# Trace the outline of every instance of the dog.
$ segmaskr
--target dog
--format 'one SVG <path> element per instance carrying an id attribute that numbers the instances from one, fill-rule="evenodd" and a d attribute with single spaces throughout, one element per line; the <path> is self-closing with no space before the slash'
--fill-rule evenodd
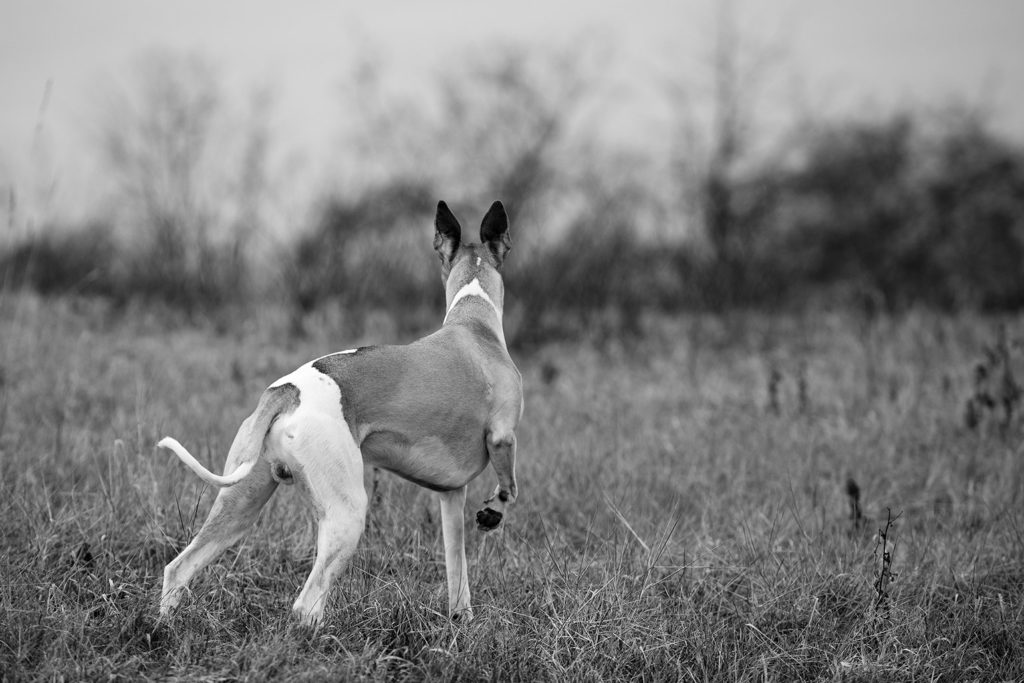
<path id="1" fill-rule="evenodd" d="M 506 210 L 496 201 L 481 220 L 480 243 L 462 242 L 460 222 L 442 200 L 436 210 L 434 248 L 440 259 L 447 306 L 441 329 L 408 345 L 364 347 L 323 356 L 278 379 L 264 391 L 254 412 L 242 423 L 229 450 L 222 476 L 208 471 L 177 441 L 167 436 L 157 445 L 173 452 L 204 481 L 220 488 L 207 520 L 189 545 L 165 569 L 159 612 L 166 616 L 178 603 L 193 576 L 241 537 L 280 483 L 294 483 L 313 510 L 318 522 L 316 560 L 292 611 L 305 626 L 320 625 L 331 584 L 353 554 L 365 525 L 367 498 L 363 480 L 364 464 L 384 469 L 436 492 L 440 503 L 450 617 L 467 621 L 473 617 L 465 554 L 463 512 L 468 484 L 490 464 L 498 478 L 497 486 L 475 517 L 480 530 L 494 530 L 517 497 L 515 466 L 517 444 L 515 432 L 524 411 L 522 377 L 507 350 L 502 323 L 504 291 L 501 269 L 511 245 Z"/>

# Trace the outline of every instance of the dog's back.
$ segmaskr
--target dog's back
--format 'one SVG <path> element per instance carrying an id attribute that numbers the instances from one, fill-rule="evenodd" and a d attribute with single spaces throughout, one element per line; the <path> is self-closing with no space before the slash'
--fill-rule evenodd
<path id="1" fill-rule="evenodd" d="M 349 353 L 332 354 L 313 362 L 313 368 L 331 378 L 340 389 L 343 416 L 367 464 L 387 469 L 428 488 L 444 491 L 461 487 L 487 466 L 486 428 L 504 412 L 519 411 L 522 399 L 521 379 L 501 340 L 457 325 L 447 325 L 435 333 L 406 346 L 378 346 L 361 348 Z"/>

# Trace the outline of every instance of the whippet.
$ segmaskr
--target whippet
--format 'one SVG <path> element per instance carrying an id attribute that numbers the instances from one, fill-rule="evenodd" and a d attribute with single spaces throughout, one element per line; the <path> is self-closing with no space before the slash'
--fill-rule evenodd
<path id="1" fill-rule="evenodd" d="M 165 568 L 160 610 L 163 615 L 175 607 L 192 577 L 244 534 L 279 483 L 296 483 L 318 518 L 316 562 L 292 610 L 304 624 L 315 626 L 321 622 L 330 586 L 354 552 L 364 528 L 367 500 L 363 479 L 364 464 L 382 468 L 439 493 L 450 614 L 453 618 L 472 619 L 464 540 L 463 512 L 467 486 L 490 462 L 499 484 L 475 518 L 482 531 L 496 528 L 517 494 L 515 472 L 516 428 L 523 412 L 522 377 L 508 354 L 502 326 L 503 284 L 500 269 L 511 244 L 506 213 L 500 202 L 494 202 L 482 221 L 479 244 L 462 242 L 459 222 L 443 201 L 436 211 L 434 247 L 440 258 L 448 308 L 440 330 L 405 346 L 369 346 L 324 356 L 275 381 L 263 392 L 255 411 L 242 424 L 230 448 L 222 476 L 211 473 L 174 439 L 165 437 L 158 445 L 172 451 L 204 481 L 221 488 L 207 519 L 193 541 Z"/>

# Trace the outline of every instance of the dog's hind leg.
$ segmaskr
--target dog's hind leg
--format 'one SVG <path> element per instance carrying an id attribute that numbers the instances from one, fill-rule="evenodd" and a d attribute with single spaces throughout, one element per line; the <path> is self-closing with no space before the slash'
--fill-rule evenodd
<path id="1" fill-rule="evenodd" d="M 160 613 L 165 615 L 180 602 L 183 591 L 195 574 L 241 538 L 257 517 L 260 510 L 273 493 L 277 485 L 273 479 L 267 462 L 262 459 L 256 462 L 252 470 L 243 480 L 231 487 L 221 489 L 204 524 L 194 539 L 164 570 L 164 580 L 160 606 Z M 229 472 L 234 470 L 235 463 L 229 463 L 224 470 Z"/>
<path id="2" fill-rule="evenodd" d="M 293 608 L 293 612 L 307 626 L 316 626 L 321 622 L 331 586 L 335 577 L 343 569 L 354 552 L 364 529 L 368 501 L 364 486 L 362 456 L 345 422 L 313 411 L 297 413 L 282 421 L 274 442 L 281 445 L 283 459 L 299 470 L 296 479 L 308 495 L 318 521 L 317 553 L 313 568 Z"/>
<path id="3" fill-rule="evenodd" d="M 447 581 L 449 597 L 449 614 L 451 618 L 467 621 L 472 619 L 471 601 L 464 541 L 464 507 L 466 496 L 466 486 L 452 491 L 439 492 Z"/>

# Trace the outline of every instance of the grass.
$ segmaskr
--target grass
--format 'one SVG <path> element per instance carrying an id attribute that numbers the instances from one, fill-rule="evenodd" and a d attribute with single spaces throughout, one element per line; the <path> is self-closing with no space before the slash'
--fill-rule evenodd
<path id="1" fill-rule="evenodd" d="M 326 320 L 306 342 L 288 338 L 286 317 L 263 311 L 257 320 L 225 326 L 180 327 L 143 309 L 114 315 L 100 303 L 0 293 L 0 512 L 4 541 L 0 564 L 0 675 L 4 679 L 171 679 L 810 680 L 1024 680 L 1024 454 L 1020 428 L 965 430 L 962 417 L 974 360 L 995 329 L 994 320 L 916 315 L 864 324 L 843 316 L 772 318 L 751 315 L 649 322 L 642 340 L 549 345 L 519 357 L 527 388 L 527 410 L 520 432 L 519 501 L 501 530 L 485 536 L 469 528 L 467 549 L 477 618 L 468 627 L 448 621 L 438 508 L 430 493 L 382 474 L 360 548 L 336 587 L 324 627 L 314 635 L 294 625 L 288 611 L 313 561 L 314 525 L 290 488 L 280 488 L 248 537 L 199 576 L 178 612 L 166 623 L 155 618 L 162 570 L 204 520 L 214 495 L 173 458 L 154 449 L 159 436 L 172 434 L 218 472 L 235 430 L 267 384 L 313 356 L 368 341 L 389 341 L 385 323 L 362 339 L 346 338 L 343 321 Z M 889 510 L 900 515 L 889 532 L 893 581 L 877 607 L 881 555 L 876 538 Z M 858 484 L 865 520 L 852 521 L 845 487 L 850 477 Z M 491 472 L 471 485 L 468 519 L 493 485 Z"/>

